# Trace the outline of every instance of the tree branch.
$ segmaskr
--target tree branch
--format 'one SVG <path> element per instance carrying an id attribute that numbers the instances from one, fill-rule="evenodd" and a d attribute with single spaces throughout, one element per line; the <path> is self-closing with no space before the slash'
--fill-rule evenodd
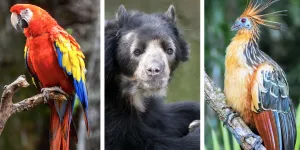
<path id="1" fill-rule="evenodd" d="M 26 80 L 26 79 L 25 75 L 20 75 L 15 81 L 8 85 L 4 86 L 4 87 L 0 103 L 0 137 L 2 133 L 2 132 L 9 117 L 17 112 L 22 112 L 22 111 L 31 109 L 37 106 L 46 102 L 43 94 L 38 94 L 14 104 L 12 100 L 14 95 L 19 89 L 28 87 L 30 85 L 29 84 Z M 49 99 L 47 100 L 66 100 L 67 98 L 68 97 L 60 93 L 54 92 L 56 91 L 52 91 L 50 92 L 49 93 Z"/>
<path id="2" fill-rule="evenodd" d="M 261 144 L 261 138 L 258 136 L 248 136 L 250 135 L 254 135 L 254 134 L 250 129 L 244 122 L 240 117 L 232 117 L 234 118 L 226 123 L 225 124 L 227 116 L 233 116 L 234 112 L 229 108 L 225 101 L 225 95 L 221 92 L 220 88 L 216 87 L 213 82 L 208 76 L 205 71 L 205 80 L 204 78 L 205 84 L 204 88 L 205 90 L 205 99 L 208 104 L 217 114 L 219 118 L 226 126 L 229 130 L 234 136 L 243 149 L 247 150 L 254 149 L 263 150 L 267 149 Z"/>

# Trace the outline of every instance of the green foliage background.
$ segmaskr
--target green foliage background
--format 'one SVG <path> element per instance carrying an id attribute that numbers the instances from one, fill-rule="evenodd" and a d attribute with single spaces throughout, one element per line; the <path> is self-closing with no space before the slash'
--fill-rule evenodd
<path id="1" fill-rule="evenodd" d="M 111 19 L 115 17 L 115 13 L 120 5 L 123 4 L 127 10 L 137 10 L 148 13 L 162 12 L 166 12 L 171 3 L 175 6 L 177 17 L 177 22 L 182 30 L 186 39 L 190 45 L 190 59 L 186 62 L 180 64 L 179 68 L 175 71 L 174 76 L 170 84 L 167 98 L 169 102 L 188 100 L 199 101 L 200 93 L 199 95 L 200 87 L 200 37 L 200 19 L 199 0 L 160 0 L 114 0 L 106 0 L 105 3 L 105 19 Z"/>
<path id="2" fill-rule="evenodd" d="M 276 31 L 262 27 L 261 30 L 261 35 L 259 44 L 261 49 L 274 59 L 283 69 L 286 72 L 290 88 L 290 95 L 295 105 L 295 108 L 298 108 L 300 95 L 300 58 L 299 60 L 300 52 L 300 20 L 299 16 L 300 12 L 300 0 L 284 0 L 276 3 L 269 8 L 264 12 L 268 13 L 280 10 L 288 10 L 287 16 L 277 17 L 270 17 L 269 19 L 273 21 L 277 21 L 285 24 L 288 28 L 287 32 Z M 226 1 L 222 0 L 206 0 L 205 3 L 205 68 L 208 74 L 217 85 L 223 88 L 224 65 L 225 51 L 231 40 L 234 36 L 236 32 L 231 32 L 230 29 L 235 21 L 243 12 L 246 6 L 247 0 L 230 0 Z M 210 107 L 206 105 L 205 114 L 205 145 L 207 149 L 217 149 L 226 150 L 233 149 L 232 140 L 231 136 L 227 137 L 222 130 L 224 130 L 217 118 L 215 114 Z M 300 120 L 297 118 L 297 124 L 300 125 Z M 219 144 L 215 144 L 217 140 Z M 213 146 L 215 145 L 219 145 L 219 147 Z"/>

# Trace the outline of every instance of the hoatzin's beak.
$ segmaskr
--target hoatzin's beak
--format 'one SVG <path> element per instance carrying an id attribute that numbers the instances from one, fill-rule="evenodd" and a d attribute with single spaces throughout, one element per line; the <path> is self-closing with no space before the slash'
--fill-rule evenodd
<path id="1" fill-rule="evenodd" d="M 27 21 L 22 18 L 21 15 L 19 15 L 14 12 L 11 14 L 11 23 L 14 28 L 18 31 L 23 31 L 23 28 L 27 28 L 28 26 L 28 25 Z"/>
<path id="2" fill-rule="evenodd" d="M 239 29 L 240 25 L 235 23 L 231 28 L 231 31 L 235 31 Z"/>

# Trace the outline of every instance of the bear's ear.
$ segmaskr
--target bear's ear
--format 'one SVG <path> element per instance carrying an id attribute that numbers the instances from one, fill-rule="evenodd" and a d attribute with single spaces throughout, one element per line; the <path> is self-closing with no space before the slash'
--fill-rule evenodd
<path id="1" fill-rule="evenodd" d="M 124 17 L 127 13 L 126 9 L 125 9 L 124 5 L 120 5 L 117 11 L 116 15 L 116 19 L 119 20 Z"/>
<path id="2" fill-rule="evenodd" d="M 181 37 L 178 39 L 178 43 L 180 47 L 181 51 L 181 56 L 180 58 L 182 62 L 183 60 L 183 62 L 188 60 L 189 58 L 190 52 L 190 48 L 187 42 Z"/>
<path id="3" fill-rule="evenodd" d="M 117 46 L 118 46 L 118 39 L 119 41 L 117 34 L 119 30 L 118 23 L 116 20 L 108 20 L 110 21 L 106 21 L 105 26 L 105 85 L 109 85 L 112 84 L 114 78 L 118 68 L 116 62 L 115 58 Z"/>
<path id="4" fill-rule="evenodd" d="M 172 5 L 170 5 L 168 9 L 165 13 L 165 15 L 170 21 L 175 22 L 176 20 L 176 16 L 175 7 Z"/>

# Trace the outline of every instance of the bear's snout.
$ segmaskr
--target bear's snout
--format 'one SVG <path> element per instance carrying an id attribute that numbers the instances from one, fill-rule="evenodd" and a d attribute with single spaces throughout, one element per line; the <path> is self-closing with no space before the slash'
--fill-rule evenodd
<path id="1" fill-rule="evenodd" d="M 164 66 L 163 62 L 160 62 L 156 60 L 151 61 L 148 65 L 145 66 L 146 74 L 150 77 L 156 77 L 161 75 L 164 70 Z"/>

